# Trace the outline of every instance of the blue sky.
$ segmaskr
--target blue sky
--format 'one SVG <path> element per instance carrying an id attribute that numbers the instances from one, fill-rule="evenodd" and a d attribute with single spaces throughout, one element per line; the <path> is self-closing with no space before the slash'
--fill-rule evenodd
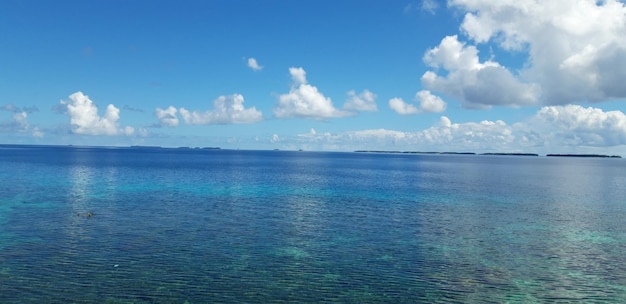
<path id="1" fill-rule="evenodd" d="M 101 1 L 10 1 L 0 1 L 0 143 L 100 145 L 216 146 L 235 149 L 380 150 L 626 154 L 626 84 L 626 5 L 616 0 L 495 1 L 473 0 L 424 1 Z"/>

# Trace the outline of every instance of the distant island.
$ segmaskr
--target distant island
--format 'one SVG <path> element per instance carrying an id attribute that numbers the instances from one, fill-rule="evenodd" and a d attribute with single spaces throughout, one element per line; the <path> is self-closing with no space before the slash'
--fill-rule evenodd
<path id="1" fill-rule="evenodd" d="M 621 158 L 621 156 L 615 155 L 611 155 L 593 154 L 547 154 L 548 157 L 575 157 L 594 158 Z"/>
<path id="2" fill-rule="evenodd" d="M 539 156 L 539 154 L 533 153 L 483 153 L 480 155 L 496 155 L 513 156 L 535 156 L 535 157 Z"/>
<path id="3" fill-rule="evenodd" d="M 134 149 L 152 149 L 150 150 L 157 149 L 169 149 L 188 150 L 218 150 L 222 148 L 218 147 L 190 147 L 186 146 L 174 147 L 170 147 L 152 146 L 148 146 L 134 145 L 127 148 Z M 125 147 L 120 147 L 123 148 Z"/>
<path id="4" fill-rule="evenodd" d="M 370 150 L 357 150 L 353 152 L 364 153 L 387 153 L 418 154 L 430 154 L 453 155 L 478 155 L 477 153 L 473 152 L 435 152 L 429 151 L 425 152 L 421 151 L 402 151 Z M 502 155 L 521 156 L 538 156 L 538 154 L 524 153 L 483 153 L 479 155 Z"/>
<path id="5" fill-rule="evenodd" d="M 432 152 L 410 151 L 399 151 L 373 150 L 357 150 L 353 152 L 362 153 L 390 153 L 392 154 L 396 153 L 409 154 L 437 154 L 444 155 L 448 154 L 457 155 L 474 155 L 497 156 L 521 156 L 538 157 L 540 154 L 532 153 L 511 153 L 491 152 L 478 154 L 473 152 Z M 545 156 L 552 157 L 573 157 L 596 158 L 623 158 L 618 155 L 589 154 L 548 154 Z"/>

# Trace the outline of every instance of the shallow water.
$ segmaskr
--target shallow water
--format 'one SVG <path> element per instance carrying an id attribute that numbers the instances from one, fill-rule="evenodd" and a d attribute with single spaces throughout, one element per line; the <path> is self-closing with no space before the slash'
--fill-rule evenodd
<path id="1" fill-rule="evenodd" d="M 621 159 L 593 159 L 460 155 L 436 155 L 157 149 L 103 149 L 56 147 L 2 147 L 0 151 L 0 302 L 31 303 L 103 302 L 153 303 L 332 302 L 457 303 L 480 302 L 626 302 L 626 163 Z"/>

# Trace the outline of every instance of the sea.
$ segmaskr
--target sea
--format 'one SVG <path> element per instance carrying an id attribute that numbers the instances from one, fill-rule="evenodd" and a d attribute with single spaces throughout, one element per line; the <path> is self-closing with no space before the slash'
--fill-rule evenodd
<path id="1" fill-rule="evenodd" d="M 282 151 L 252 151 L 217 149 L 111 148 L 1 145 L 0 150 L 0 303 L 577 303 L 626 303 L 626 160 L 614 158 L 533 157 L 524 156 Z"/>

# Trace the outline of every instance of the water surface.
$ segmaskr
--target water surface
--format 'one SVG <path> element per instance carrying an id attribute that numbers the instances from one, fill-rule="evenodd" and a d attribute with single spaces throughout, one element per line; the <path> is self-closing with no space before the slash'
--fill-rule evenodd
<path id="1" fill-rule="evenodd" d="M 1 146 L 0 150 L 0 303 L 53 303 L 86 302 L 134 303 L 351 302 L 435 303 L 502 302 L 517 303 L 548 302 L 626 302 L 626 163 L 621 159 L 593 159 L 463 155 L 433 155 L 167 149 L 123 149 Z"/>

